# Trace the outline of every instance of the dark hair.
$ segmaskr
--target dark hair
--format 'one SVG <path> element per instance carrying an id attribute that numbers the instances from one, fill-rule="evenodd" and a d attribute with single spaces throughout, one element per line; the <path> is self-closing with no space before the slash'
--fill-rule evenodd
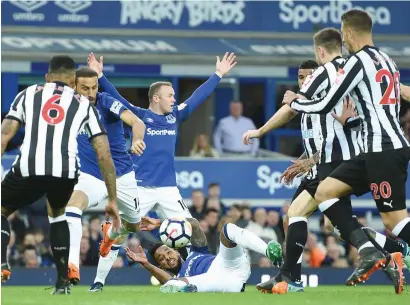
<path id="1" fill-rule="evenodd" d="M 97 72 L 87 67 L 84 67 L 77 70 L 76 69 L 75 76 L 75 83 L 77 84 L 78 79 L 81 78 L 91 78 L 96 77 L 98 80 L 98 76 Z"/>
<path id="2" fill-rule="evenodd" d="M 217 209 L 213 208 L 209 208 L 205 210 L 205 216 L 206 216 L 213 212 L 218 214 L 219 216 L 219 211 Z"/>
<path id="3" fill-rule="evenodd" d="M 339 30 L 338 30 L 334 28 L 325 28 L 316 33 L 313 38 L 315 46 L 320 46 L 324 48 L 328 51 L 334 51 L 338 50 L 341 51 L 342 47 L 342 36 Z"/>
<path id="4" fill-rule="evenodd" d="M 371 18 L 369 14 L 365 11 L 356 9 L 351 9 L 353 10 L 348 11 L 342 15 L 341 19 L 344 25 L 345 26 L 359 32 L 371 33 L 372 29 L 372 25 L 373 23 Z"/>
<path id="5" fill-rule="evenodd" d="M 159 248 L 164 245 L 161 243 L 157 243 L 153 245 L 149 251 L 150 256 L 156 261 L 155 258 L 155 253 L 158 249 Z"/>
<path id="6" fill-rule="evenodd" d="M 220 184 L 216 182 L 213 182 L 208 185 L 208 189 L 216 186 L 220 186 Z"/>
<path id="7" fill-rule="evenodd" d="M 49 64 L 48 73 L 53 74 L 63 74 L 72 73 L 75 69 L 76 68 L 74 60 L 70 57 L 66 55 L 60 55 L 58 56 L 54 56 L 50 59 Z"/>
<path id="8" fill-rule="evenodd" d="M 148 92 L 149 101 L 151 104 L 154 95 L 157 95 L 162 86 L 167 86 L 172 87 L 172 83 L 170 82 L 161 81 L 151 84 L 151 85 Z"/>
<path id="9" fill-rule="evenodd" d="M 299 69 L 315 69 L 319 67 L 318 63 L 316 61 L 312 60 L 307 60 L 305 61 L 304 61 L 300 64 Z"/>

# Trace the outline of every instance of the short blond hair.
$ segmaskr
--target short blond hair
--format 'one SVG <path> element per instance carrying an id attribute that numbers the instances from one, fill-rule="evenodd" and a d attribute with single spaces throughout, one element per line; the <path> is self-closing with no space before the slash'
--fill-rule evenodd
<path id="1" fill-rule="evenodd" d="M 151 85 L 148 92 L 149 101 L 151 104 L 154 95 L 157 95 L 162 86 L 167 86 L 172 87 L 172 83 L 163 81 L 159 81 L 152 84 Z"/>

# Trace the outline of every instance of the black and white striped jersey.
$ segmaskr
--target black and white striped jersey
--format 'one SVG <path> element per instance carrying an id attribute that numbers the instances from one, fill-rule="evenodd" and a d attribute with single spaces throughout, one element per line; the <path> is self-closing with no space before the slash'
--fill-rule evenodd
<path id="1" fill-rule="evenodd" d="M 318 114 L 319 118 L 319 127 L 322 140 L 320 145 L 321 153 L 320 163 L 326 163 L 343 160 L 348 160 L 361 152 L 360 120 L 358 118 L 348 125 L 356 128 L 347 128 L 341 124 L 333 117 L 331 113 L 339 115 L 342 113 L 344 99 L 341 99 L 334 104 L 332 108 L 329 108 L 327 113 Z M 312 99 L 321 99 L 330 91 L 332 84 L 336 81 L 339 69 L 345 61 L 342 57 L 338 57 L 333 60 L 321 66 L 313 72 L 305 82 L 299 93 L 305 96 L 308 100 Z M 301 111 L 306 113 L 305 108 L 310 106 L 305 107 L 306 102 L 303 100 L 295 100 L 291 106 L 294 110 Z"/>
<path id="2" fill-rule="evenodd" d="M 378 152 L 387 150 L 398 149 L 409 145 L 399 124 L 400 100 L 400 73 L 395 63 L 387 54 L 372 46 L 365 46 L 359 51 L 349 57 L 337 73 L 336 79 L 325 97 L 305 100 L 296 100 L 292 103 L 291 107 L 296 110 L 308 113 L 328 113 L 337 105 L 338 101 L 344 98 L 350 93 L 355 103 L 362 125 L 361 130 L 364 146 L 364 152 Z"/>
<path id="3" fill-rule="evenodd" d="M 40 85 L 33 85 L 18 94 L 13 102 L 6 118 L 16 120 L 25 126 L 25 135 L 19 154 L 13 164 L 12 170 L 24 177 L 35 176 L 50 176 L 74 179 L 78 176 L 79 168 L 77 157 L 77 136 L 80 129 L 85 128 L 90 138 L 106 133 L 99 119 L 97 110 L 90 103 L 87 98 L 80 95 L 71 88 L 62 83 L 47 83 Z"/>
<path id="4" fill-rule="evenodd" d="M 311 158 L 320 148 L 321 144 L 321 139 L 319 123 L 319 114 L 310 114 L 302 113 L 301 120 L 301 130 L 303 142 L 304 149 L 307 156 L 307 158 Z M 317 174 L 317 166 L 315 165 L 307 174 L 306 178 L 310 179 L 314 179 Z"/>

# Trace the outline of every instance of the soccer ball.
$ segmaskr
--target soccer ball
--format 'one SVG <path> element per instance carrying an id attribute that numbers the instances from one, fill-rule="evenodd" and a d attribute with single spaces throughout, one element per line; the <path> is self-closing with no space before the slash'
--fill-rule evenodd
<path id="1" fill-rule="evenodd" d="M 190 223 L 186 219 L 182 218 L 170 218 L 163 221 L 160 227 L 159 232 L 161 241 L 166 245 L 172 248 L 181 248 L 186 246 L 189 242 L 192 235 L 192 228 Z"/>

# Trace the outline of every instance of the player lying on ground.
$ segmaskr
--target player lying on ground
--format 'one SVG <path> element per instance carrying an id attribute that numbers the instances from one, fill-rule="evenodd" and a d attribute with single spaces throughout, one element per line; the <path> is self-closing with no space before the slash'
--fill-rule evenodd
<path id="1" fill-rule="evenodd" d="M 100 249 L 100 255 L 104 257 L 110 252 L 112 244 L 111 239 L 127 235 L 138 230 L 140 218 L 139 214 L 137 185 L 130 155 L 125 147 L 125 143 L 123 123 L 129 125 L 133 131 L 132 152 L 141 155 L 146 146 L 143 141 L 145 130 L 145 124 L 120 102 L 108 94 L 98 92 L 98 74 L 90 68 L 82 68 L 76 71 L 75 85 L 78 92 L 87 97 L 91 104 L 95 105 L 107 134 L 116 171 L 118 206 L 121 218 L 121 225 L 118 230 L 112 230 L 111 225 L 107 224 L 103 225 L 104 237 Z M 77 138 L 81 172 L 78 180 L 66 209 L 67 220 L 70 230 L 69 280 L 76 285 L 80 280 L 79 264 L 80 260 L 80 247 L 82 236 L 82 224 L 81 219 L 83 211 L 107 199 L 108 193 L 104 184 L 102 172 L 99 168 L 97 158 L 87 137 L 84 130 L 80 132 Z"/>
<path id="2" fill-rule="evenodd" d="M 355 222 L 345 210 L 340 198 L 353 194 L 360 196 L 371 191 L 384 224 L 392 233 L 410 244 L 410 220 L 406 206 L 406 185 L 408 165 L 410 158 L 410 148 L 399 122 L 400 103 L 399 88 L 400 76 L 397 66 L 389 56 L 374 46 L 372 35 L 372 19 L 366 12 L 354 9 L 343 14 L 341 31 L 348 50 L 351 54 L 337 74 L 337 78 L 326 95 L 315 99 L 303 98 L 290 91 L 286 91 L 283 103 L 290 105 L 293 110 L 308 113 L 328 113 L 335 107 L 339 100 L 350 94 L 355 102 L 359 116 L 362 121 L 362 133 L 364 144 L 362 153 L 344 162 L 319 185 L 315 197 L 320 209 L 340 231 L 343 237 L 358 249 L 361 259 L 360 264 L 346 282 L 350 285 L 366 281 L 377 269 L 383 269 L 394 284 L 396 293 L 402 293 L 404 280 L 402 269 L 403 260 L 400 254 L 390 254 L 381 252 L 364 231 L 356 226 Z"/>
<path id="3" fill-rule="evenodd" d="M 175 97 L 175 93 L 171 83 L 167 82 L 156 82 L 151 85 L 148 93 L 149 105 L 148 110 L 130 104 L 127 100 L 122 97 L 116 89 L 103 74 L 103 57 L 98 62 L 93 53 L 89 55 L 88 61 L 89 67 L 99 74 L 99 84 L 102 90 L 121 102 L 145 123 L 146 129 L 144 140 L 147 146 L 142 155 L 132 155 L 136 178 L 138 182 L 138 191 L 141 216 L 145 216 L 150 210 L 155 210 L 161 218 L 182 217 L 188 218 L 192 217 L 180 194 L 176 182 L 176 176 L 174 162 L 176 142 L 180 123 L 188 119 L 193 112 L 211 95 L 221 80 L 236 64 L 235 53 L 226 53 L 222 59 L 217 57 L 214 74 L 198 88 L 194 92 L 188 99 L 178 105 Z M 94 283 L 88 291 L 92 292 L 101 291 L 107 276 L 117 256 L 123 239 L 118 239 L 114 242 L 109 255 L 100 258 Z"/>
<path id="4" fill-rule="evenodd" d="M 128 257 L 133 261 L 139 263 L 156 278 L 162 285 L 160 289 L 164 293 L 181 292 L 243 292 L 251 271 L 251 266 L 244 249 L 251 250 L 267 256 L 276 266 L 281 255 L 280 247 L 276 247 L 277 241 L 272 241 L 267 244 L 256 235 L 231 223 L 225 224 L 220 234 L 220 247 L 217 256 L 210 254 L 206 237 L 196 219 L 188 219 L 192 227 L 191 249 L 185 261 L 178 252 L 160 243 L 150 251 L 152 256 L 160 267 L 160 269 L 149 262 L 141 247 L 137 253 L 132 252 L 129 248 L 126 249 Z M 147 217 L 143 217 L 141 224 L 141 230 L 151 230 L 160 226 L 161 221 Z M 177 276 L 175 279 L 170 273 Z"/>

